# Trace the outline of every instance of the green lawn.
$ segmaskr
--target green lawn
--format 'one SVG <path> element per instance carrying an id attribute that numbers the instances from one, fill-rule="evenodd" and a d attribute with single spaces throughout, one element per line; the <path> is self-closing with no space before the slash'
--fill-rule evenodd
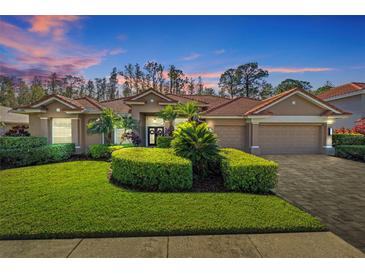
<path id="1" fill-rule="evenodd" d="M 316 231 L 323 230 L 324 226 L 315 218 L 275 196 L 265 196 L 236 193 L 153 193 L 129 191 L 109 183 L 107 175 L 110 164 L 105 162 L 93 161 L 77 161 L 71 162 L 12 169 L 0 171 L 0 238 L 29 238 L 113 236 L 188 234 L 221 233 L 285 232 L 290 231 Z"/>

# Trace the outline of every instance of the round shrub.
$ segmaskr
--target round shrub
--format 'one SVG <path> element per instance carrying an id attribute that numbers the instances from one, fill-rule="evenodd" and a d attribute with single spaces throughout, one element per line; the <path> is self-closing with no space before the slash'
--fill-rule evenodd
<path id="1" fill-rule="evenodd" d="M 47 139 L 46 137 L 38 137 L 34 136 L 24 137 L 11 137 L 3 136 L 1 137 L 0 138 L 0 149 L 28 149 L 38 147 L 45 146 L 48 144 Z"/>
<path id="2" fill-rule="evenodd" d="M 173 135 L 174 137 L 171 145 L 177 155 L 190 159 L 193 163 L 194 173 L 199 176 L 203 176 L 207 175 L 209 167 L 209 162 L 214 162 L 218 157 L 218 150 L 217 139 L 213 132 L 211 131 L 206 123 L 198 123 L 194 121 L 179 124 Z"/>
<path id="3" fill-rule="evenodd" d="M 177 191 L 190 190 L 192 187 L 192 165 L 189 160 L 175 155 L 172 149 L 132 147 L 116 151 L 112 153 L 112 178 L 123 184 L 129 185 L 143 190 L 158 191 Z"/>
<path id="4" fill-rule="evenodd" d="M 89 146 L 88 151 L 89 156 L 94 159 L 110 159 L 111 157 L 112 152 L 127 147 L 132 147 L 135 145 L 131 144 L 116 145 L 98 144 L 94 144 Z"/>
<path id="5" fill-rule="evenodd" d="M 229 190 L 249 192 L 252 193 L 267 193 L 276 186 L 278 177 L 277 173 L 278 167 L 277 163 L 235 149 L 230 148 L 220 149 L 221 163 L 221 171 L 225 186 Z"/>

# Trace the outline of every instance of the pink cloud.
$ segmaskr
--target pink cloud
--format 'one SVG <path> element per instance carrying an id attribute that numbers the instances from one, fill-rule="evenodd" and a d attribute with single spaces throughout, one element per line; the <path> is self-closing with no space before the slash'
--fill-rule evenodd
<path id="1" fill-rule="evenodd" d="M 295 73 L 314 72 L 321 72 L 334 70 L 331 68 L 322 67 L 316 68 L 297 68 L 279 67 L 275 68 L 271 67 L 267 67 L 263 69 L 265 69 L 270 72 L 273 73 Z"/>
<path id="2" fill-rule="evenodd" d="M 115 49 L 111 49 L 109 52 L 109 55 L 118 55 L 123 54 L 127 52 L 125 49 L 121 48 L 113 48 Z"/>
<path id="3" fill-rule="evenodd" d="M 197 53 L 194 52 L 186 56 L 182 57 L 182 60 L 187 61 L 195 60 L 196 59 L 200 57 L 201 55 Z"/>
<path id="4" fill-rule="evenodd" d="M 51 35 L 43 35 L 39 36 L 38 32 L 45 33 L 49 32 L 54 26 L 60 26 L 60 24 L 52 23 L 48 19 L 39 23 L 38 19 L 31 19 L 35 22 L 30 30 L 23 29 L 12 24 L 5 22 L 4 20 L 0 21 L 0 45 L 5 46 L 11 54 L 7 54 L 7 58 L 2 59 L 0 71 L 3 74 L 15 76 L 20 76 L 28 79 L 34 76 L 49 74 L 55 72 L 61 75 L 70 74 L 79 74 L 82 70 L 100 63 L 104 57 L 112 52 L 108 50 L 96 51 L 79 44 L 74 43 L 70 41 L 66 37 L 61 40 L 54 39 L 54 35 L 63 35 L 62 30 L 60 34 L 51 33 Z M 38 33 L 31 33 L 34 31 Z"/>
<path id="5" fill-rule="evenodd" d="M 30 22 L 31 26 L 29 29 L 30 32 L 34 32 L 42 34 L 47 34 L 51 33 L 52 34 L 54 38 L 59 39 L 63 38 L 64 34 L 67 30 L 67 27 L 66 27 L 68 23 L 76 21 L 80 19 L 80 17 L 78 16 L 46 16 L 40 15 L 42 16 L 33 16 L 29 18 L 29 24 Z"/>

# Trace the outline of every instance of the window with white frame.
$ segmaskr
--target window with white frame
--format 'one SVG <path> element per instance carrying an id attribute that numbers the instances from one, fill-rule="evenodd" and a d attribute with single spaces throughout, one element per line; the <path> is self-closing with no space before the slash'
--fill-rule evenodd
<path id="1" fill-rule="evenodd" d="M 67 118 L 55 118 L 53 119 L 52 120 L 52 143 L 56 144 L 65 143 L 72 143 L 72 128 L 71 119 Z"/>

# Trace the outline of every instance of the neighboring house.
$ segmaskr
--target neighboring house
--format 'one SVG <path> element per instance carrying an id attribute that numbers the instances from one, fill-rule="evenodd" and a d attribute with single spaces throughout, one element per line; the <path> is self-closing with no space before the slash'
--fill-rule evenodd
<path id="1" fill-rule="evenodd" d="M 87 124 L 91 119 L 95 119 L 104 107 L 112 108 L 117 113 L 130 115 L 138 121 L 138 132 L 144 146 L 154 146 L 156 142 L 156 136 L 164 132 L 164 122 L 155 115 L 165 106 L 190 101 L 196 102 L 202 112 L 202 117 L 215 132 L 218 136 L 220 147 L 233 147 L 256 154 L 320 153 L 331 151 L 332 147 L 332 140 L 329 130 L 336 119 L 347 117 L 347 113 L 300 89 L 293 89 L 262 101 L 242 97 L 231 99 L 208 95 L 181 95 L 163 94 L 151 89 L 137 95 L 101 102 L 97 102 L 89 98 L 71 99 L 56 95 L 45 97 L 41 100 L 31 105 L 18 108 L 15 112 L 26 113 L 30 114 L 30 131 L 32 135 L 48 137 L 49 143 L 72 142 L 84 152 L 90 144 L 103 142 L 102 135 L 87 135 Z M 115 142 L 118 143 L 120 134 L 116 129 L 115 134 Z M 176 119 L 177 124 L 185 119 Z"/>
<path id="2" fill-rule="evenodd" d="M 10 112 L 13 108 L 2 106 L 0 106 L 0 136 L 6 133 L 6 131 L 7 131 L 13 127 L 18 125 L 23 126 L 28 126 L 29 122 L 29 118 L 28 115 L 23 114 L 19 114 Z"/>
<path id="3" fill-rule="evenodd" d="M 341 119 L 336 121 L 334 128 L 353 128 L 355 125 L 355 121 L 365 117 L 365 83 L 352 82 L 352 83 L 345 84 L 331 89 L 319 95 L 318 97 L 327 102 L 330 102 L 331 104 L 344 110 L 352 113 L 352 115 L 345 119 Z"/>

